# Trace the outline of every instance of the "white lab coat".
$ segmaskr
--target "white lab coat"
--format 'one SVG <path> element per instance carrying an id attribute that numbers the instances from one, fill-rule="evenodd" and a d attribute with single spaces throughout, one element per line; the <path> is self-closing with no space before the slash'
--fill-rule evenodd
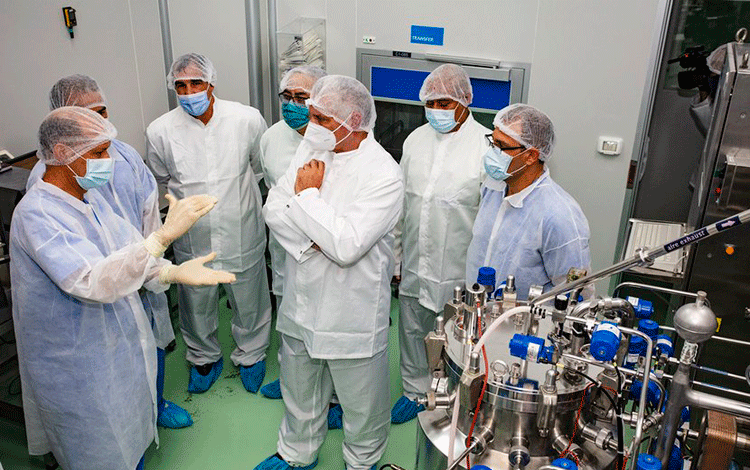
<path id="1" fill-rule="evenodd" d="M 13 311 L 23 392 L 23 406 L 30 455 L 41 455 L 51 451 L 65 470 L 94 469 L 133 470 L 156 434 L 156 344 L 137 289 L 143 286 L 157 293 L 169 287 L 158 282 L 158 272 L 170 262 L 151 256 L 145 249 L 142 236 L 132 225 L 115 214 L 107 201 L 96 191 L 86 192 L 84 202 L 43 181 L 38 181 L 16 207 L 11 225 L 10 246 Z"/>
<path id="2" fill-rule="evenodd" d="M 285 173 L 296 153 L 297 148 L 304 137 L 287 125 L 285 121 L 281 120 L 269 128 L 261 137 L 260 148 L 260 160 L 265 182 L 269 189 L 274 187 Z M 283 280 L 285 257 L 284 249 L 271 233 L 268 240 L 268 245 L 271 258 L 273 293 L 277 296 L 283 296 Z"/>
<path id="3" fill-rule="evenodd" d="M 157 118 L 147 127 L 147 161 L 158 181 L 166 183 L 170 193 L 179 198 L 200 194 L 209 194 L 218 198 L 218 204 L 185 234 L 173 243 L 176 259 L 179 263 L 214 251 L 218 254 L 211 268 L 233 272 L 243 272 L 262 260 L 265 248 L 265 231 L 261 214 L 261 196 L 257 181 L 262 176 L 259 158 L 260 139 L 267 126 L 257 109 L 238 103 L 215 98 L 213 115 L 206 126 L 179 107 Z"/>
<path id="4" fill-rule="evenodd" d="M 498 285 L 510 275 L 514 275 L 519 300 L 526 299 L 530 285 L 542 285 L 545 291 L 566 281 L 566 276 L 570 268 L 590 269 L 589 228 L 587 220 L 577 202 L 549 177 L 549 170 L 545 169 L 544 173 L 525 189 L 510 196 L 505 196 L 506 184 L 488 178 L 482 190 L 482 200 L 473 230 L 473 235 L 467 255 L 466 284 L 476 283 L 479 266 L 488 266 L 496 269 Z"/>
<path id="5" fill-rule="evenodd" d="M 158 190 L 156 180 L 138 152 L 131 146 L 114 138 L 108 150 L 109 155 L 114 161 L 113 173 L 109 182 L 103 186 L 92 190 L 99 192 L 110 205 L 115 213 L 132 224 L 145 238 L 162 226 L 161 215 L 159 211 Z M 145 310 L 152 324 L 157 347 L 164 349 L 175 337 L 170 318 L 166 294 L 141 290 L 141 297 Z M 26 184 L 27 191 L 43 176 L 47 166 L 39 160 L 32 169 Z"/>
<path id="6" fill-rule="evenodd" d="M 392 230 L 400 217 L 403 201 L 403 177 L 400 168 L 392 158 L 374 139 L 371 132 L 356 150 L 343 153 L 315 152 L 303 141 L 286 173 L 270 191 L 263 212 L 267 224 L 287 253 L 285 268 L 285 292 L 277 320 L 278 331 L 304 342 L 310 356 L 315 359 L 354 359 L 371 357 L 387 348 L 390 305 L 390 281 L 394 266 Z M 298 169 L 313 158 L 326 163 L 324 180 L 320 189 L 309 188 L 295 195 L 294 186 Z M 315 242 L 321 251 L 311 248 Z"/>
<path id="7" fill-rule="evenodd" d="M 459 130 L 453 133 L 443 134 L 437 132 L 427 123 L 411 133 L 404 143 L 401 164 L 406 184 L 403 216 L 401 226 L 401 236 L 397 238 L 397 247 L 400 241 L 402 256 L 400 294 L 416 298 L 421 305 L 434 312 L 441 311 L 445 303 L 451 299 L 454 286 L 463 284 L 464 279 L 466 254 L 471 238 L 472 227 L 479 207 L 481 185 L 486 175 L 483 163 L 483 157 L 489 147 L 485 135 L 492 132 L 474 120 L 471 113 Z"/>

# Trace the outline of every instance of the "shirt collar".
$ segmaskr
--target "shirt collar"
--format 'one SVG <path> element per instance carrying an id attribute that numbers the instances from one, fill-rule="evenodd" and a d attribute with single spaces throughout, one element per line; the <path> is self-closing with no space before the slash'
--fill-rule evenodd
<path id="1" fill-rule="evenodd" d="M 509 196 L 505 196 L 504 199 L 512 206 L 516 208 L 522 208 L 525 199 L 539 184 L 549 176 L 549 169 L 545 168 L 544 172 L 531 184 L 518 193 Z M 498 181 L 491 178 L 487 177 L 484 183 L 484 186 L 500 193 L 505 194 L 508 184 L 503 181 Z"/>

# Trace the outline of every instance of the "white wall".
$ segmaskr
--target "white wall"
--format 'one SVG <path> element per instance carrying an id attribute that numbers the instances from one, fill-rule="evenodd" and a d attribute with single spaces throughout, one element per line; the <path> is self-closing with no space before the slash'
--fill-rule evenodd
<path id="1" fill-rule="evenodd" d="M 589 220 L 592 234 L 591 245 L 594 270 L 609 266 L 614 258 L 627 176 L 652 47 L 653 30 L 662 21 L 655 18 L 658 0 L 317 0 L 278 0 L 279 24 L 299 16 L 324 17 L 327 21 L 328 73 L 356 74 L 356 47 L 433 53 L 531 63 L 529 102 L 548 113 L 555 124 L 558 144 L 550 166 L 553 178 L 578 200 Z M 409 44 L 411 24 L 445 27 L 444 46 Z M 599 135 L 616 136 L 624 138 L 623 153 L 616 157 L 604 157 L 594 150 Z M 361 45 L 362 35 L 376 36 L 374 46 Z M 606 283 L 600 283 L 599 290 L 606 290 Z"/>
<path id="2" fill-rule="evenodd" d="M 78 21 L 74 39 L 70 39 L 63 23 L 61 9 L 71 2 L 51 1 L 3 0 L 0 4 L 0 61 L 3 65 L 0 92 L 0 148 L 6 148 L 16 156 L 37 148 L 36 133 L 40 123 L 49 110 L 48 91 L 58 78 L 75 73 L 89 74 L 96 79 L 106 94 L 111 120 L 118 129 L 120 138 L 142 152 L 146 149 L 143 135 L 146 124 L 167 110 L 167 96 L 164 90 L 163 62 L 157 3 L 152 0 L 77 0 L 74 5 Z"/>

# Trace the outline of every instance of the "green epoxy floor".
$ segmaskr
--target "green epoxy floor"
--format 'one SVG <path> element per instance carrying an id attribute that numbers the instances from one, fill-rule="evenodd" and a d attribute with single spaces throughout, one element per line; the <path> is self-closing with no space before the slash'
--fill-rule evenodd
<path id="1" fill-rule="evenodd" d="M 283 400 L 269 400 L 258 394 L 250 394 L 243 387 L 236 368 L 231 363 L 230 354 L 234 346 L 230 330 L 231 313 L 222 299 L 221 304 L 219 337 L 222 344 L 225 364 L 222 376 L 206 394 L 192 395 L 187 392 L 188 370 L 185 359 L 185 346 L 177 330 L 177 348 L 166 357 L 165 398 L 179 404 L 191 413 L 195 423 L 192 427 L 180 430 L 159 429 L 160 447 L 153 445 L 146 451 L 145 470 L 194 469 L 250 469 L 276 451 L 277 433 L 284 409 Z M 26 449 L 25 431 L 21 426 L 0 419 L 0 462 L 5 470 L 45 469 L 41 458 L 29 456 Z M 387 449 L 379 464 L 393 463 L 408 469 L 414 468 L 416 449 L 416 419 L 408 423 L 391 426 Z M 391 403 L 401 396 L 398 344 L 398 302 L 394 298 L 392 305 L 393 324 L 389 333 L 389 347 Z M 330 430 L 320 452 L 318 470 L 341 470 L 343 466 L 341 445 L 343 438 L 343 430 Z M 274 329 L 268 354 L 265 384 L 277 378 L 279 369 L 277 358 L 279 338 Z"/>

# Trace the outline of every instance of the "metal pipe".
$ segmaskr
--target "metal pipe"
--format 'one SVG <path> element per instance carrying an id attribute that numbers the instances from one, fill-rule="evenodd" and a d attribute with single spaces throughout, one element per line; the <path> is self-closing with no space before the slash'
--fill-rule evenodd
<path id="1" fill-rule="evenodd" d="M 662 287 L 633 282 L 623 282 L 618 284 L 613 291 L 612 297 L 618 297 L 619 290 L 624 287 L 632 287 L 639 288 L 645 290 L 650 290 L 675 295 L 679 295 L 692 298 L 697 298 L 697 293 L 690 292 L 673 289 Z"/>
<path id="2" fill-rule="evenodd" d="M 465 449 L 453 463 L 449 466 L 448 466 L 446 470 L 455 470 L 461 463 L 473 450 L 479 443 L 479 440 L 475 439 L 469 447 Z"/>
<path id="3" fill-rule="evenodd" d="M 750 399 L 750 393 L 743 392 L 736 390 L 723 387 L 694 380 L 692 382 L 693 386 L 701 387 L 719 391 L 730 394 L 733 394 L 737 396 Z M 668 374 L 664 374 L 663 377 L 670 380 L 674 377 Z"/>
<path id="4" fill-rule="evenodd" d="M 280 113 L 278 101 L 274 100 L 275 93 L 276 88 L 280 82 L 278 62 L 278 49 L 277 26 L 277 15 L 276 0 L 268 0 L 267 4 L 268 12 L 268 22 L 269 54 L 271 102 L 270 108 L 271 112 L 271 124 L 280 120 Z"/>
<path id="5" fill-rule="evenodd" d="M 714 235 L 718 233 L 750 221 L 750 208 L 742 212 L 701 228 L 659 247 L 654 247 L 641 250 L 630 258 L 621 261 L 609 267 L 576 280 L 556 287 L 532 300 L 530 305 L 538 305 L 547 300 L 552 299 L 559 294 L 563 294 L 636 266 L 646 266 L 652 264 L 654 260 L 670 252 Z"/>
<path id="6" fill-rule="evenodd" d="M 746 376 L 743 376 L 712 368 L 695 364 L 692 364 L 692 368 L 702 371 L 731 378 L 745 383 L 747 382 Z M 679 360 L 673 357 L 669 357 L 669 361 L 671 364 L 675 364 L 679 363 Z"/>
<path id="7" fill-rule="evenodd" d="M 731 338 L 717 336 L 713 336 L 709 339 L 743 346 L 750 347 L 750 342 L 748 342 Z M 659 325 L 659 328 L 666 331 L 675 332 L 676 330 L 672 327 Z"/>
<path id="8" fill-rule="evenodd" d="M 690 390 L 690 380 L 689 376 L 690 364 L 686 362 L 680 362 L 677 370 L 672 378 L 669 393 L 669 399 L 666 406 L 661 430 L 658 434 L 654 456 L 662 462 L 662 468 L 667 468 L 675 438 L 682 410 L 689 403 L 688 394 Z"/>
<path id="9" fill-rule="evenodd" d="M 746 418 L 750 417 L 750 404 L 694 390 L 688 390 L 686 394 L 687 399 L 690 404 L 704 409 L 711 410 Z"/>
<path id="10" fill-rule="evenodd" d="M 160 20 L 162 44 L 165 73 L 165 78 L 169 73 L 173 60 L 173 55 L 171 33 L 168 5 L 168 0 L 158 0 L 159 16 Z M 177 104 L 177 100 L 175 94 L 167 88 L 167 93 L 168 105 L 170 110 L 176 108 Z"/>
<path id="11" fill-rule="evenodd" d="M 245 0 L 245 12 L 247 41 L 249 93 L 249 104 L 263 113 L 263 105 L 262 58 L 261 26 L 260 11 L 260 0 Z"/>

